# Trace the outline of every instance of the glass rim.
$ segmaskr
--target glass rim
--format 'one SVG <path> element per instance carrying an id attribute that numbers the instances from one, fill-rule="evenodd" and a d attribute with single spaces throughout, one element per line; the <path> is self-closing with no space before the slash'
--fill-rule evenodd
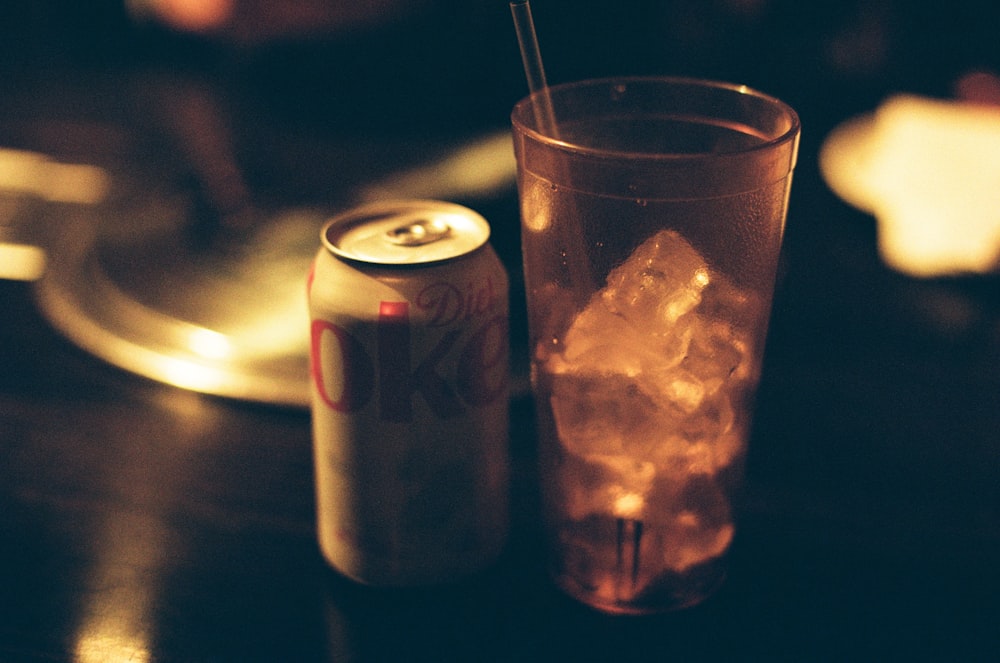
<path id="1" fill-rule="evenodd" d="M 801 132 L 801 123 L 798 114 L 790 105 L 778 98 L 752 87 L 718 80 L 676 76 L 614 76 L 581 80 L 554 85 L 527 95 L 515 104 L 511 113 L 511 121 L 515 129 L 536 142 L 549 148 L 570 152 L 583 156 L 609 159 L 620 158 L 648 161 L 688 161 L 743 156 L 775 149 L 787 143 L 797 141 Z M 742 149 L 715 152 L 666 153 L 648 152 L 632 152 L 593 147 L 561 139 L 523 121 L 518 116 L 531 114 L 531 109 L 545 95 L 590 87 L 594 88 L 634 83 L 655 84 L 664 84 L 676 87 L 692 87 L 744 95 L 757 99 L 778 110 L 789 119 L 789 128 L 779 135 Z"/>

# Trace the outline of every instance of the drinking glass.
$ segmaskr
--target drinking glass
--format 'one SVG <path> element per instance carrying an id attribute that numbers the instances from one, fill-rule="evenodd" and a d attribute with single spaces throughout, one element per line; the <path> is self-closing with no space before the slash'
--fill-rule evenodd
<path id="1" fill-rule="evenodd" d="M 517 164 L 533 390 L 536 404 L 544 513 L 552 575 L 564 592 L 603 612 L 636 614 L 663 611 L 699 603 L 717 588 L 726 574 L 725 558 L 735 533 L 733 497 L 740 485 L 754 394 L 759 375 L 800 130 L 797 114 L 781 101 L 743 86 L 700 80 L 647 77 L 591 80 L 542 89 L 516 104 L 512 116 Z"/>

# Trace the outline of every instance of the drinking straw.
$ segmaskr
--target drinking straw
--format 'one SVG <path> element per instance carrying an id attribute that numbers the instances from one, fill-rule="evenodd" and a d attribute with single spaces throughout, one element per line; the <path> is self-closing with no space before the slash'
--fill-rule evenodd
<path id="1" fill-rule="evenodd" d="M 530 94 L 538 93 L 536 103 L 533 104 L 538 129 L 544 134 L 558 139 L 558 131 L 535 29 L 529 0 L 511 0 L 510 6 L 520 49 L 522 61 Z"/>
<path id="2" fill-rule="evenodd" d="M 530 6 L 528 0 L 511 0 L 510 5 L 520 48 L 522 60 L 530 91 L 534 98 L 532 104 L 538 130 L 544 135 L 560 141 L 559 133 L 549 89 L 547 85 Z M 581 229 L 577 223 L 579 216 L 569 211 L 564 218 L 573 222 L 560 225 L 560 234 L 568 249 L 565 255 L 574 286 L 572 294 L 578 306 L 583 306 L 588 299 L 593 286 L 590 274 L 590 264 Z M 643 520 L 617 518 L 617 582 L 621 581 L 626 574 L 626 548 L 631 546 L 630 569 L 631 589 L 628 594 L 633 594 L 639 578 L 641 557 L 641 539 L 643 535 Z"/>
<path id="3" fill-rule="evenodd" d="M 510 6 L 521 52 L 522 60 L 530 91 L 535 92 L 547 86 L 531 10 L 528 0 L 512 0 Z"/>
<path id="4" fill-rule="evenodd" d="M 533 97 L 532 104 L 537 130 L 543 135 L 556 140 L 561 140 L 550 93 L 547 83 L 530 6 L 529 0 L 511 0 L 510 5 L 530 93 Z M 593 286 L 590 263 L 577 215 L 568 211 L 557 230 L 567 248 L 566 255 L 567 266 L 574 284 L 572 295 L 577 304 L 582 306 L 589 296 Z"/>

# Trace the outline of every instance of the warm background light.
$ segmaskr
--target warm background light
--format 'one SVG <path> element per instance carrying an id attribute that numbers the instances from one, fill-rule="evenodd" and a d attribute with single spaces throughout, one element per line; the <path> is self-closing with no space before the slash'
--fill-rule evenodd
<path id="1" fill-rule="evenodd" d="M 889 266 L 913 276 L 924 277 L 995 271 L 1000 263 L 1000 107 L 986 104 L 936 100 L 913 96 L 898 96 L 887 99 L 874 113 L 844 123 L 828 136 L 820 155 L 821 170 L 829 186 L 847 202 L 874 215 L 878 223 L 878 245 L 881 256 Z"/>

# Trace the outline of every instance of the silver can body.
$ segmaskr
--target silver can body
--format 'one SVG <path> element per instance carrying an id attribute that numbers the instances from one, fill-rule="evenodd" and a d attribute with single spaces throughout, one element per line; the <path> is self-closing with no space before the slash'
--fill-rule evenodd
<path id="1" fill-rule="evenodd" d="M 487 242 L 490 230 L 483 219 L 464 207 L 433 201 L 400 201 L 368 205 L 329 221 L 309 279 L 312 411 L 319 545 L 327 561 L 342 574 L 370 585 L 403 586 L 447 582 L 482 569 L 493 562 L 505 544 L 508 526 L 508 392 L 509 366 L 508 279 L 503 266 Z"/>

